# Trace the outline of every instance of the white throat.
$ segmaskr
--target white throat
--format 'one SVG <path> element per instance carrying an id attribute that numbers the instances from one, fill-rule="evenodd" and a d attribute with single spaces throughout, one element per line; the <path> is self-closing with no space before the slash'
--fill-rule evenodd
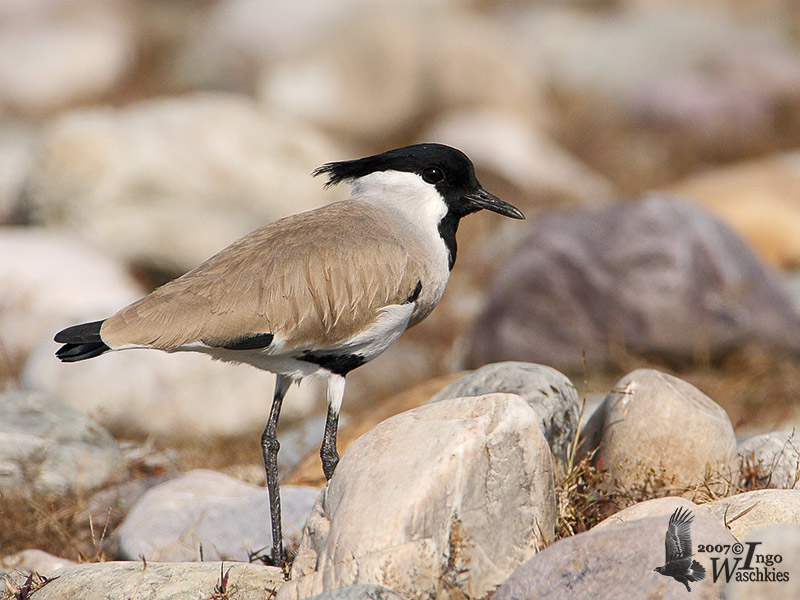
<path id="1" fill-rule="evenodd" d="M 396 210 L 420 232 L 429 235 L 435 232 L 438 237 L 438 224 L 447 213 L 448 207 L 434 186 L 425 182 L 420 176 L 414 173 L 397 171 L 382 171 L 367 175 L 356 180 L 352 189 L 351 199 L 365 201 L 380 207 Z"/>

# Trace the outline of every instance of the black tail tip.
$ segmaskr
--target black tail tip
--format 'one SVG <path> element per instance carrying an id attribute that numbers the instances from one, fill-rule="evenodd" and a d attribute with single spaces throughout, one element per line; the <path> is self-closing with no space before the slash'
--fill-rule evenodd
<path id="1" fill-rule="evenodd" d="M 63 345 L 56 353 L 56 357 L 63 362 L 75 362 L 95 357 L 109 350 L 111 348 L 102 342 L 76 343 L 68 343 Z"/>
<path id="2" fill-rule="evenodd" d="M 103 321 L 94 321 L 96 322 L 85 323 L 69 327 L 57 333 L 54 338 L 55 342 L 64 344 L 55 354 L 62 362 L 74 362 L 95 357 L 110 349 L 102 340 L 100 331 Z"/>
<path id="3" fill-rule="evenodd" d="M 102 341 L 100 334 L 100 329 L 104 321 L 100 321 L 79 324 L 64 329 L 58 332 L 54 337 L 54 341 L 60 343 L 73 343 L 98 342 Z"/>

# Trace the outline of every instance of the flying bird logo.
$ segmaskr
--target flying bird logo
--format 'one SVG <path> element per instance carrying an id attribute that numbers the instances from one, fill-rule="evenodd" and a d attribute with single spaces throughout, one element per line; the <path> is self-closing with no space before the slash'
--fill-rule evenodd
<path id="1" fill-rule="evenodd" d="M 672 577 L 686 586 L 687 591 L 692 591 L 688 582 L 696 582 L 705 578 L 706 574 L 705 568 L 693 559 L 691 532 L 691 524 L 694 518 L 687 509 L 678 508 L 670 518 L 667 532 L 665 537 L 666 561 L 664 565 L 653 569 L 662 575 Z"/>

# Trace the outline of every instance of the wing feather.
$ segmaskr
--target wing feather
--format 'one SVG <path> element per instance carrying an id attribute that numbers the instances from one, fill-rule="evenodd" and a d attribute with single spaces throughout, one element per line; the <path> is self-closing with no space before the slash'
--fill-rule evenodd
<path id="1" fill-rule="evenodd" d="M 666 563 L 687 558 L 692 556 L 691 524 L 693 520 L 693 516 L 686 510 L 679 508 L 670 517 L 667 533 L 665 537 L 666 553 Z"/>
<path id="2" fill-rule="evenodd" d="M 384 213 L 369 204 L 345 201 L 283 219 L 259 229 L 237 241 L 195 269 L 165 285 L 106 320 L 101 331 L 102 338 L 111 346 L 144 345 L 170 350 L 199 341 L 212 345 L 224 345 L 234 339 L 271 332 L 290 348 L 309 346 L 313 342 L 334 345 L 351 337 L 375 319 L 381 307 L 404 302 L 414 290 L 424 265 L 414 260 L 414 236 L 389 226 Z"/>

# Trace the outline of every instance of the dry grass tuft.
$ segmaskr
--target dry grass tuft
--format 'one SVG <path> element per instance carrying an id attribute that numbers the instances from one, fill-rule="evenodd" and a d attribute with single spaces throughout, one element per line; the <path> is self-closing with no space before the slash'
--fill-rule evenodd
<path id="1" fill-rule="evenodd" d="M 16 583 L 8 576 L 4 576 L 5 589 L 0 596 L 0 600 L 29 600 L 32 594 L 53 580 L 34 572 L 28 574 L 22 582 Z"/>
<path id="2" fill-rule="evenodd" d="M 80 562 L 98 562 L 107 559 L 105 544 L 110 533 L 122 520 L 122 512 L 111 507 L 99 519 L 89 510 L 89 496 L 66 495 L 44 499 L 16 498 L 4 498 L 0 500 L 0 529 L 2 536 L 0 543 L 5 556 L 25 549 L 36 548 L 63 558 Z M 95 520 L 103 521 L 103 526 L 95 526 Z"/>

